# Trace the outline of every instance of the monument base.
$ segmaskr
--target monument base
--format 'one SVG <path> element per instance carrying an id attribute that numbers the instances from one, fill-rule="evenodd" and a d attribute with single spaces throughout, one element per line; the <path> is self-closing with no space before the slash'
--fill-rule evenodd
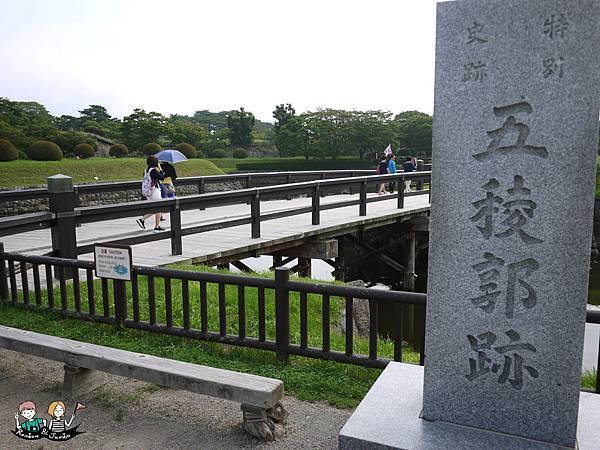
<path id="1" fill-rule="evenodd" d="M 391 362 L 383 372 L 340 432 L 339 437 L 339 449 L 344 450 L 363 450 L 370 449 L 379 450 L 400 449 L 421 450 L 458 449 L 462 450 L 501 449 L 537 450 L 566 449 L 564 447 L 524 438 L 445 422 L 427 421 L 419 417 L 422 409 L 423 385 L 423 367 L 414 365 Z M 600 394 L 581 393 L 580 398 L 578 426 L 578 450 L 597 449 L 600 442 Z"/>

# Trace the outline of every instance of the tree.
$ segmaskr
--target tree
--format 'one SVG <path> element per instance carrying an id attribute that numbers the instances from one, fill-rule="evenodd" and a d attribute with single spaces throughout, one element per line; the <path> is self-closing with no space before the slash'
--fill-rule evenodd
<path id="1" fill-rule="evenodd" d="M 296 156 L 304 156 L 307 160 L 310 156 L 309 145 L 310 137 L 305 125 L 303 116 L 294 116 L 288 120 L 285 124 L 280 127 L 275 136 L 275 144 L 281 157 Z"/>
<path id="2" fill-rule="evenodd" d="M 148 142 L 158 142 L 160 137 L 167 134 L 167 120 L 162 114 L 155 112 L 147 112 L 142 109 L 135 109 L 132 114 L 123 118 L 123 123 L 122 127 L 123 139 L 128 148 L 139 150 Z"/>
<path id="3" fill-rule="evenodd" d="M 100 105 L 89 105 L 89 107 L 79 112 L 81 116 L 82 122 L 88 121 L 89 120 L 94 121 L 100 124 L 113 120 L 105 107 Z"/>
<path id="4" fill-rule="evenodd" d="M 275 133 L 280 128 L 286 124 L 291 118 L 295 116 L 295 110 L 290 103 L 285 104 L 281 104 L 276 106 L 273 112 L 273 118 L 275 118 L 277 122 L 275 124 Z"/>
<path id="5" fill-rule="evenodd" d="M 227 116 L 227 126 L 229 129 L 229 136 L 231 144 L 244 147 L 252 144 L 252 139 L 251 132 L 255 123 L 255 116 L 250 112 L 246 112 L 243 107 L 239 109 L 241 110 L 233 112 Z"/>
<path id="6" fill-rule="evenodd" d="M 432 149 L 432 123 L 433 119 L 430 115 L 416 111 L 407 111 L 399 114 L 394 118 L 395 133 L 401 146 L 405 148 L 408 153 L 423 156 L 430 156 Z"/>
<path id="7" fill-rule="evenodd" d="M 386 148 L 388 144 L 396 145 L 391 119 L 392 113 L 384 111 L 357 111 L 350 114 L 350 122 L 348 126 L 350 133 L 349 145 L 353 149 L 353 153 L 358 153 L 361 160 L 367 155 L 374 157 L 375 153 L 381 152 Z"/>
<path id="8" fill-rule="evenodd" d="M 205 126 L 191 122 L 187 116 L 175 115 L 171 115 L 168 120 L 167 131 L 167 135 L 170 141 L 171 145 L 182 142 L 186 142 L 195 147 L 200 147 L 202 143 L 211 138 L 210 134 Z"/>

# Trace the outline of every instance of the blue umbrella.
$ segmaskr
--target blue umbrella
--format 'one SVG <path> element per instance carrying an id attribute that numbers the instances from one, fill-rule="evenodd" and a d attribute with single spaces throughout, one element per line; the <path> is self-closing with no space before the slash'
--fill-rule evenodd
<path id="1" fill-rule="evenodd" d="M 176 150 L 172 149 L 166 149 L 161 151 L 154 155 L 160 161 L 172 163 L 176 163 L 186 161 L 187 157 L 180 152 Z"/>

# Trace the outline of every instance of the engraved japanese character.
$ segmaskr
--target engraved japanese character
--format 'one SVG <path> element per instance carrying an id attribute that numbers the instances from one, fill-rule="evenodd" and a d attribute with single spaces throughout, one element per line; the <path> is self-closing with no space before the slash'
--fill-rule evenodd
<path id="1" fill-rule="evenodd" d="M 470 373 L 464 376 L 468 379 L 467 380 L 472 381 L 480 376 L 487 374 L 491 369 L 487 366 L 492 362 L 491 358 L 487 358 L 485 350 L 491 350 L 491 347 L 495 342 L 497 338 L 495 334 L 491 332 L 487 332 L 476 336 L 468 335 L 467 337 L 473 351 L 477 352 L 477 360 L 471 358 L 469 359 Z"/>
<path id="2" fill-rule="evenodd" d="M 530 284 L 523 279 L 529 276 L 539 268 L 539 264 L 534 258 L 529 258 L 518 262 L 507 264 L 508 272 L 505 316 L 513 319 L 515 302 L 517 298 L 517 283 L 526 290 L 527 296 L 518 299 L 526 309 L 530 309 L 534 307 L 537 302 L 537 294 Z"/>
<path id="3" fill-rule="evenodd" d="M 550 17 L 545 20 L 544 25 L 544 34 L 545 34 L 552 39 L 555 37 L 564 38 L 564 32 L 569 28 L 569 23 L 565 15 L 561 13 L 560 15 L 551 14 Z"/>
<path id="4" fill-rule="evenodd" d="M 523 123 L 517 121 L 514 114 L 523 113 L 531 114 L 533 110 L 530 104 L 526 102 L 521 102 L 501 107 L 494 107 L 494 115 L 497 117 L 506 117 L 504 124 L 498 129 L 486 131 L 491 141 L 486 150 L 472 156 L 479 161 L 483 161 L 488 160 L 496 154 L 526 154 L 544 158 L 548 158 L 548 153 L 545 147 L 526 145 L 526 141 L 530 131 L 529 127 Z M 519 134 L 514 145 L 501 145 L 504 138 L 508 136 L 514 135 L 515 132 Z"/>
<path id="5" fill-rule="evenodd" d="M 484 27 L 483 25 L 476 22 L 473 22 L 473 26 L 467 28 L 468 33 L 467 44 L 470 44 L 474 42 L 481 43 L 485 43 L 488 41 L 484 39 L 479 35 L 482 33 Z"/>
<path id="6" fill-rule="evenodd" d="M 496 267 L 501 267 L 506 263 L 503 259 L 495 257 L 492 253 L 486 252 L 484 255 L 485 261 L 472 266 L 478 273 L 479 278 L 481 282 L 479 288 L 484 294 L 478 297 L 470 299 L 472 303 L 483 310 L 487 313 L 490 313 L 494 310 L 497 299 L 502 294 L 502 290 L 498 290 L 498 283 L 497 283 L 500 273 Z"/>
<path id="7" fill-rule="evenodd" d="M 481 187 L 486 190 L 486 198 L 472 202 L 474 207 L 479 209 L 477 213 L 469 218 L 473 222 L 478 222 L 483 220 L 483 226 L 476 226 L 487 240 L 492 237 L 493 231 L 493 225 L 494 215 L 499 212 L 503 199 L 495 194 L 494 191 L 500 187 L 500 183 L 494 178 L 493 178 Z"/>
<path id="8" fill-rule="evenodd" d="M 507 272 L 505 299 L 505 317 L 510 318 L 514 317 L 515 304 L 518 300 L 527 310 L 533 308 L 537 302 L 537 294 L 533 287 L 525 280 L 539 268 L 539 264 L 534 258 L 528 258 L 517 262 L 506 264 Z M 471 266 L 478 274 L 480 281 L 479 290 L 484 293 L 477 297 L 470 298 L 471 303 L 481 309 L 488 314 L 493 312 L 499 299 L 503 292 L 499 287 L 500 269 L 505 266 L 505 262 L 502 258 L 496 257 L 492 252 L 486 252 L 483 256 L 485 260 Z M 519 292 L 524 290 L 526 295 L 523 297 L 519 297 Z"/>
<path id="9" fill-rule="evenodd" d="M 510 344 L 502 346 L 498 346 L 492 347 L 497 340 L 497 336 L 493 333 L 489 331 L 476 336 L 470 335 L 467 336 L 471 349 L 477 353 L 477 358 L 469 358 L 469 374 L 464 376 L 468 381 L 472 381 L 481 376 L 491 373 L 497 374 L 500 371 L 497 382 L 503 384 L 509 381 L 511 387 L 517 390 L 522 390 L 523 386 L 523 368 L 533 378 L 538 378 L 539 374 L 538 370 L 532 366 L 525 364 L 525 358 L 519 353 L 528 352 L 534 353 L 538 351 L 532 344 L 520 342 L 520 335 L 515 330 L 511 329 L 504 333 L 509 338 Z M 500 364 L 493 359 L 496 355 L 491 352 L 492 348 L 498 355 L 503 355 L 503 360 Z M 513 377 L 509 378 L 512 372 Z"/>
<path id="10" fill-rule="evenodd" d="M 512 329 L 504 333 L 509 337 L 511 344 L 503 346 L 493 347 L 497 353 L 504 355 L 504 362 L 503 369 L 498 379 L 498 383 L 504 383 L 508 380 L 514 389 L 519 390 L 523 389 L 523 368 L 527 371 L 532 378 L 539 378 L 539 371 L 532 366 L 524 364 L 524 358 L 516 351 L 527 351 L 535 353 L 537 350 L 532 344 L 524 343 L 519 343 L 520 339 L 520 335 Z M 492 367 L 492 372 L 496 373 L 499 369 L 499 365 L 495 364 Z M 509 378 L 512 368 L 513 378 Z M 512 352 L 512 356 L 507 355 L 507 353 Z"/>
<path id="11" fill-rule="evenodd" d="M 545 79 L 551 76 L 556 75 L 560 78 L 562 78 L 564 74 L 563 69 L 563 58 L 561 57 L 556 58 L 552 57 L 543 60 L 543 75 Z"/>
<path id="12" fill-rule="evenodd" d="M 495 234 L 495 237 L 503 238 L 508 237 L 516 232 L 524 243 L 529 244 L 543 243 L 543 241 L 530 235 L 523 230 L 523 226 L 527 223 L 528 219 L 533 217 L 534 211 L 537 207 L 536 203 L 528 198 L 531 194 L 531 190 L 524 187 L 524 180 L 522 176 L 516 175 L 514 178 L 513 187 L 507 190 L 510 196 L 508 200 L 502 204 L 504 214 L 508 217 L 501 223 L 507 227 L 505 231 Z"/>
<path id="13" fill-rule="evenodd" d="M 506 201 L 496 193 L 501 184 L 494 177 L 481 187 L 487 192 L 485 198 L 472 202 L 473 207 L 478 209 L 477 213 L 470 217 L 471 222 L 483 222 L 483 225 L 476 226 L 486 240 L 492 237 L 505 238 L 516 233 L 525 244 L 537 244 L 543 241 L 528 234 L 523 228 L 534 214 L 537 204 L 529 198 L 532 191 L 524 186 L 525 181 L 521 175 L 515 175 L 512 188 L 507 189 L 509 197 Z M 500 207 L 504 208 L 501 212 L 507 217 L 500 223 L 507 228 L 495 234 L 495 217 L 500 211 Z"/>
<path id="14" fill-rule="evenodd" d="M 463 83 L 470 80 L 483 82 L 487 77 L 487 67 L 485 63 L 479 62 L 465 64 L 464 66 Z"/>

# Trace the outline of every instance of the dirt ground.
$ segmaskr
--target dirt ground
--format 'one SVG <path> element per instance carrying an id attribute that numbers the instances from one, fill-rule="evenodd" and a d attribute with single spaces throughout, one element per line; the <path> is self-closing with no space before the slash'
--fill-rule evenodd
<path id="1" fill-rule="evenodd" d="M 110 376 L 108 384 L 94 392 L 73 401 L 61 399 L 62 364 L 0 349 L 0 449 L 159 449 L 337 449 L 337 434 L 352 413 L 348 410 L 340 410 L 323 403 L 308 403 L 286 395 L 282 402 L 290 413 L 285 436 L 273 443 L 262 443 L 242 431 L 241 424 L 242 415 L 239 404 L 178 390 L 168 389 L 121 377 Z M 46 409 L 53 400 L 65 400 L 69 419 L 77 400 L 87 407 L 78 412 L 73 425 L 81 423 L 79 430 L 85 432 L 66 442 L 54 442 L 46 439 L 27 441 L 18 438 L 11 433 L 15 426 L 14 416 L 19 404 L 27 400 L 33 401 L 39 409 L 36 416 L 49 420 Z"/>

